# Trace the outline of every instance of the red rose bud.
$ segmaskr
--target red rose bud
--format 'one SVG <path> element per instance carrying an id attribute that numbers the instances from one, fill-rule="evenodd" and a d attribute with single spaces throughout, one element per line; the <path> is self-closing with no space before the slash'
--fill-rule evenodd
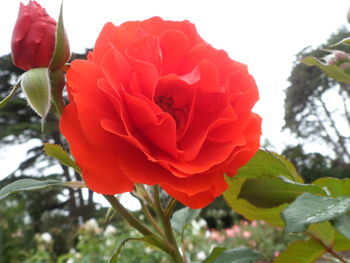
<path id="1" fill-rule="evenodd" d="M 21 3 L 17 20 L 13 33 L 11 46 L 12 50 L 12 55 L 13 61 L 16 66 L 25 70 L 38 67 L 48 67 L 50 63 L 54 51 L 55 45 L 56 21 L 48 15 L 44 8 L 34 1 L 30 1 L 27 6 L 26 6 Z"/>

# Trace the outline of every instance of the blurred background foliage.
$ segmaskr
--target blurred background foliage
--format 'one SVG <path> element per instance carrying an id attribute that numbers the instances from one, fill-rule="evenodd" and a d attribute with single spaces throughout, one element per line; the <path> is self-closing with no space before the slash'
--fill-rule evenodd
<path id="1" fill-rule="evenodd" d="M 133 230 L 124 224 L 118 216 L 113 217 L 111 221 L 106 222 L 107 209 L 94 202 L 93 192 L 76 189 L 51 188 L 43 191 L 17 193 L 0 202 L 0 263 L 25 262 L 106 262 L 106 255 L 109 256 L 122 239 L 129 236 Z M 316 48 L 308 47 L 298 53 L 289 78 L 290 85 L 286 88 L 285 107 L 285 124 L 283 129 L 290 131 L 297 140 L 298 145 L 288 145 L 282 152 L 294 165 L 307 183 L 321 177 L 330 177 L 343 178 L 350 177 L 350 114 L 349 110 L 350 86 L 336 82 L 330 79 L 316 67 L 309 67 L 298 62 L 306 56 L 325 57 L 329 46 L 350 35 L 346 29 L 342 28 L 331 36 L 327 42 Z M 263 251 L 268 262 L 282 250 L 287 242 L 279 230 L 259 222 L 248 222 L 232 211 L 221 197 L 202 210 L 199 221 L 188 228 L 188 249 L 193 260 L 205 259 L 212 248 L 205 240 L 210 239 L 216 244 L 228 247 L 246 246 Z M 0 112 L 0 147 L 24 143 L 35 139 L 66 146 L 58 130 L 58 125 L 53 115 L 46 118 L 45 133 L 41 133 L 40 120 L 26 105 L 21 93 L 17 94 Z M 0 181 L 0 188 L 19 178 L 34 178 L 43 177 L 68 181 L 80 180 L 79 174 L 73 172 L 45 155 L 41 146 L 36 146 L 28 150 L 27 156 L 13 172 Z M 128 262 L 161 262 L 165 259 L 161 253 L 138 243 L 127 244 L 122 254 Z M 23 72 L 13 65 L 9 54 L 0 58 L 0 100 L 7 96 L 10 88 Z M 321 152 L 313 152 L 308 145 L 322 146 L 328 150 Z M 73 54 L 72 59 L 85 58 L 87 54 Z M 53 173 L 41 167 L 57 167 Z M 350 53 L 350 47 L 340 46 L 339 48 Z M 106 234 L 108 228 L 113 234 Z M 137 216 L 143 216 L 137 211 Z"/>

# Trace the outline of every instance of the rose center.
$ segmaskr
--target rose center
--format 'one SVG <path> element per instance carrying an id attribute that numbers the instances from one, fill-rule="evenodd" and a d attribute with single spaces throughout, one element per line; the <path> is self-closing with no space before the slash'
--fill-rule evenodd
<path id="1" fill-rule="evenodd" d="M 168 113 L 172 116 L 176 123 L 176 126 L 178 130 L 182 128 L 183 128 L 187 118 L 187 112 L 186 108 L 184 108 L 176 107 L 176 103 L 174 99 L 171 95 L 166 93 L 162 95 L 155 97 L 155 102 L 163 111 Z"/>

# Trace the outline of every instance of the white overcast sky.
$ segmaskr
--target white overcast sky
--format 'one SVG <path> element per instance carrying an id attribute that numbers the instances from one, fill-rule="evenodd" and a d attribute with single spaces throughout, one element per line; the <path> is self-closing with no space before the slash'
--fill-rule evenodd
<path id="1" fill-rule="evenodd" d="M 295 54 L 307 46 L 317 46 L 326 40 L 330 34 L 342 26 L 347 26 L 346 15 L 350 1 L 344 0 L 214 0 L 64 0 L 64 20 L 72 51 L 77 52 L 93 47 L 95 41 L 101 29 L 106 22 L 111 21 L 116 25 L 129 20 L 142 20 L 156 15 L 171 20 L 189 20 L 195 24 L 200 35 L 208 42 L 218 49 L 223 49 L 228 52 L 231 58 L 247 64 L 258 85 L 260 92 L 260 101 L 254 110 L 263 117 L 263 134 L 279 151 L 292 140 L 287 135 L 281 136 L 281 129 L 283 122 L 284 89 L 288 86 L 287 79 L 290 73 Z M 0 56 L 10 52 L 10 42 L 12 30 L 17 17 L 20 0 L 0 0 Z M 45 7 L 49 14 L 56 19 L 59 11 L 60 0 L 37 0 L 41 5 Z M 0 151 L 0 168 L 9 163 L 7 156 L 14 154 L 19 158 L 24 156 L 25 152 L 18 148 L 14 151 L 7 148 Z M 21 1 L 26 4 L 27 0 Z"/>

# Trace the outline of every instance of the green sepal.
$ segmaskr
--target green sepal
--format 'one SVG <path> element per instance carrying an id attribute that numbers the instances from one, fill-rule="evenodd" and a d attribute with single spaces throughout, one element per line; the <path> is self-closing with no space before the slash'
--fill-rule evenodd
<path id="1" fill-rule="evenodd" d="M 33 68 L 21 75 L 21 86 L 27 101 L 31 108 L 44 120 L 51 107 L 51 86 L 50 81 L 49 72 L 48 68 Z"/>
<path id="2" fill-rule="evenodd" d="M 55 47 L 51 61 L 49 66 L 50 70 L 54 71 L 59 69 L 65 65 L 65 64 L 69 59 L 71 54 L 70 51 L 69 43 L 66 32 L 64 27 L 63 18 L 63 1 L 62 1 L 60 9 L 59 19 L 58 20 L 56 28 Z"/>

